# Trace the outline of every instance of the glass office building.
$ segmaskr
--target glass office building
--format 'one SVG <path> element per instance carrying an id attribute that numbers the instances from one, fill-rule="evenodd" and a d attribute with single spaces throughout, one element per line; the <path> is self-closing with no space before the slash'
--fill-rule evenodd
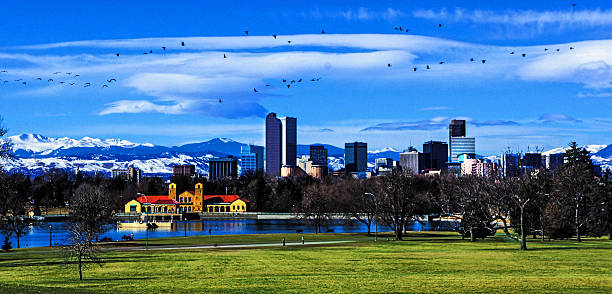
<path id="1" fill-rule="evenodd" d="M 449 162 L 459 162 L 459 156 L 463 154 L 467 154 L 472 157 L 474 157 L 476 152 L 475 151 L 475 138 L 471 137 L 450 137 L 450 143 L 449 147 L 450 151 L 449 157 Z"/>

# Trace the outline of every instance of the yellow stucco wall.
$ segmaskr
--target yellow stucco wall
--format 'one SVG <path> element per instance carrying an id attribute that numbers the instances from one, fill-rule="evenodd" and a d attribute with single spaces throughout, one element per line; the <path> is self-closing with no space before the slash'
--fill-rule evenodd
<path id="1" fill-rule="evenodd" d="M 138 201 L 134 200 L 130 200 L 125 206 L 125 212 L 128 213 L 133 213 L 135 212 L 140 213 L 141 211 L 141 205 Z M 131 211 L 131 209 L 130 209 L 132 205 L 136 206 L 136 211 Z"/>
<path id="2" fill-rule="evenodd" d="M 207 205 L 206 210 L 208 212 L 246 212 L 247 210 L 247 205 L 243 200 L 239 199 L 236 200 L 230 204 L 219 204 Z"/>

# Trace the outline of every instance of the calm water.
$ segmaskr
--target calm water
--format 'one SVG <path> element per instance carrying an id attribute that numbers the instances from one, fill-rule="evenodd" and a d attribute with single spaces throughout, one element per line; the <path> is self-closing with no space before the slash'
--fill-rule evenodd
<path id="1" fill-rule="evenodd" d="M 295 220 L 201 220 L 195 221 L 175 222 L 172 228 L 160 228 L 153 230 L 149 230 L 149 238 L 175 237 L 184 236 L 186 227 L 188 236 L 199 235 L 208 235 L 210 229 L 213 235 L 244 234 L 294 233 L 300 228 L 306 233 L 315 233 L 315 225 Z M 49 226 L 52 226 L 51 234 L 53 245 L 61 245 L 65 244 L 67 224 L 62 222 L 51 222 L 30 228 L 29 233 L 20 239 L 21 247 L 32 247 L 49 246 L 50 232 Z M 367 232 L 367 226 L 359 222 L 337 222 L 321 228 L 322 232 L 346 233 Z M 116 224 L 107 226 L 107 232 L 99 238 L 106 236 L 119 241 L 123 235 L 134 234 L 135 239 L 144 239 L 146 235 L 146 229 L 133 228 L 119 229 L 118 230 Z M 414 222 L 408 229 L 413 231 L 426 230 L 431 230 L 430 224 Z M 17 247 L 14 236 L 11 240 L 13 248 Z M 379 227 L 379 231 L 390 231 L 388 228 Z M 375 228 L 373 224 L 370 231 L 374 232 Z M 0 240 L 4 240 L 4 235 Z"/>

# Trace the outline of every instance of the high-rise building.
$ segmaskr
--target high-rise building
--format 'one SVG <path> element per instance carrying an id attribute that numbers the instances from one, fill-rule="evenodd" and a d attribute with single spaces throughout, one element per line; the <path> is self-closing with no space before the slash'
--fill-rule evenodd
<path id="1" fill-rule="evenodd" d="M 241 174 L 252 173 L 257 173 L 263 171 L 263 153 L 264 151 L 262 146 L 248 145 L 244 145 L 246 146 L 241 146 Z"/>
<path id="2" fill-rule="evenodd" d="M 513 177 L 517 176 L 519 171 L 519 155 L 517 154 L 504 153 L 501 157 L 500 163 L 501 167 L 501 175 L 506 178 Z"/>
<path id="3" fill-rule="evenodd" d="M 486 162 L 482 160 L 478 159 L 467 159 L 461 163 L 461 175 L 465 176 L 470 175 L 482 177 L 494 177 L 498 174 L 497 164 L 492 162 Z"/>
<path id="4" fill-rule="evenodd" d="M 281 166 L 296 166 L 297 150 L 297 122 L 296 118 L 288 117 L 280 117 L 282 131 L 281 138 L 281 151 L 282 155 Z"/>
<path id="5" fill-rule="evenodd" d="M 465 137 L 466 135 L 466 121 L 464 120 L 451 120 L 451 122 L 449 125 L 449 138 L 452 137 Z"/>
<path id="6" fill-rule="evenodd" d="M 428 141 L 423 144 L 423 151 L 425 159 L 424 169 L 442 169 L 445 163 L 448 159 L 448 144 L 444 142 L 434 141 Z"/>
<path id="7" fill-rule="evenodd" d="M 365 172 L 367 169 L 367 143 L 361 142 L 354 142 L 350 143 L 345 143 L 345 168 L 346 172 Z"/>
<path id="8" fill-rule="evenodd" d="M 400 154 L 400 165 L 403 171 L 410 172 L 414 174 L 418 174 L 424 169 L 425 163 L 425 158 L 424 154 L 414 150 L 409 149 L 404 152 Z"/>
<path id="9" fill-rule="evenodd" d="M 312 161 L 312 165 L 327 165 L 327 149 L 324 148 L 324 146 L 318 145 L 311 145 L 310 148 L 310 160 Z"/>
<path id="10" fill-rule="evenodd" d="M 458 155 L 464 154 L 475 155 L 475 138 L 466 138 L 466 124 L 465 120 L 451 120 L 451 122 L 449 125 L 449 134 L 448 157 L 448 162 L 458 162 Z M 464 138 L 462 139 L 455 139 L 457 138 Z"/>
<path id="11" fill-rule="evenodd" d="M 380 169 L 392 169 L 393 167 L 393 159 L 391 158 L 377 158 L 375 161 L 375 172 L 377 172 L 378 173 Z"/>
<path id="12" fill-rule="evenodd" d="M 230 177 L 235 178 L 237 177 L 237 169 L 238 171 L 237 159 L 232 156 L 229 156 L 224 158 L 213 158 L 209 160 L 209 180 L 213 180 L 218 179 Z"/>
<path id="13" fill-rule="evenodd" d="M 190 177 L 195 176 L 195 165 L 174 165 L 173 168 L 173 176 L 185 176 Z"/>
<path id="14" fill-rule="evenodd" d="M 266 135 L 265 133 L 266 140 L 265 144 L 266 144 L 265 152 L 266 152 L 265 164 L 266 173 L 273 176 L 281 176 L 281 168 L 282 154 L 281 150 L 282 138 L 282 126 L 281 121 L 277 118 L 275 113 L 269 113 L 266 118 Z"/>
<path id="15" fill-rule="evenodd" d="M 469 158 L 473 158 L 476 154 L 475 149 L 475 138 L 471 137 L 450 137 L 450 143 L 449 147 L 450 151 L 450 162 L 459 162 L 459 155 L 467 154 Z"/>
<path id="16" fill-rule="evenodd" d="M 564 162 L 564 158 L 563 154 L 550 154 L 546 155 L 542 155 L 543 165 L 546 169 L 552 170 L 556 170 L 562 166 Z"/>
<path id="17" fill-rule="evenodd" d="M 538 169 L 542 167 L 542 157 L 541 153 L 525 153 L 522 157 L 521 161 L 521 165 L 528 168 L 529 169 Z"/>

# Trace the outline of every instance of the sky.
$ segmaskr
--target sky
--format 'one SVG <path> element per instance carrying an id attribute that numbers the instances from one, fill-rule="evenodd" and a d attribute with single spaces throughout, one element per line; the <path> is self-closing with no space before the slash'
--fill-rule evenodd
<path id="1" fill-rule="evenodd" d="M 298 144 L 326 143 L 339 146 L 352 141 L 368 142 L 370 150 L 392 147 L 401 150 L 431 140 L 448 140 L 448 124 L 451 119 L 467 119 L 467 135 L 476 137 L 477 154 L 496 155 L 510 148 L 517 151 L 557 148 L 576 140 L 580 145 L 612 144 L 612 3 L 597 0 L 581 1 L 406 1 L 396 1 L 74 1 L 47 4 L 40 1 L 0 1 L 0 32 L 0 115 L 10 134 L 35 133 L 51 137 L 75 137 L 119 138 L 137 142 L 171 146 L 223 137 L 247 143 L 264 144 L 264 116 L 270 112 L 298 118 Z"/>

